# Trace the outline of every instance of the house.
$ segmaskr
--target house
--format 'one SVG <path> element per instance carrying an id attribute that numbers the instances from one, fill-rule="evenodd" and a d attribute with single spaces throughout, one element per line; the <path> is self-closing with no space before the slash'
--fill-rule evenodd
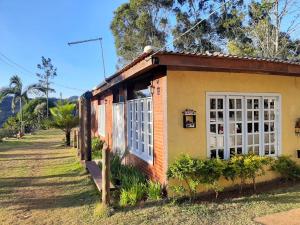
<path id="1" fill-rule="evenodd" d="M 225 55 L 218 53 L 197 54 L 181 52 L 162 51 L 144 53 L 98 86 L 92 92 L 91 105 L 92 119 L 91 128 L 92 136 L 98 136 L 107 142 L 113 151 L 123 151 L 127 148 L 130 153 L 126 162 L 136 165 L 150 177 L 163 183 L 167 182 L 166 173 L 168 167 L 180 154 L 185 153 L 198 158 L 215 157 L 227 159 L 234 154 L 242 154 L 251 153 L 275 157 L 283 154 L 290 155 L 298 162 L 296 150 L 300 148 L 300 139 L 295 132 L 295 125 L 300 115 L 300 63 L 296 62 Z M 266 180 L 271 179 L 272 175 L 262 178 Z"/>

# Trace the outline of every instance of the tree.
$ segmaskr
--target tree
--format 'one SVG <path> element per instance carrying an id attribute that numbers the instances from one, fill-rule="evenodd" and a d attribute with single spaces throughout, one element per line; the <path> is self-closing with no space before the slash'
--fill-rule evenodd
<path id="1" fill-rule="evenodd" d="M 248 7 L 248 25 L 244 26 L 243 28 L 247 41 L 242 43 L 240 40 L 232 40 L 229 42 L 228 49 L 232 54 L 257 56 L 267 58 L 271 58 L 292 59 L 299 58 L 299 40 L 293 40 L 292 36 L 299 30 L 300 23 L 299 19 L 300 13 L 300 5 L 299 1 L 293 0 L 286 0 L 282 1 L 276 0 L 262 0 L 259 2 L 251 2 Z"/>
<path id="2" fill-rule="evenodd" d="M 76 104 L 68 103 L 58 102 L 57 106 L 50 109 L 50 111 L 53 117 L 53 125 L 54 127 L 62 130 L 65 132 L 66 144 L 68 146 L 70 146 L 70 138 L 71 130 L 78 125 L 79 121 L 79 117 L 75 115 L 76 108 Z"/>
<path id="3" fill-rule="evenodd" d="M 47 102 L 47 119 L 49 115 L 49 93 L 54 92 L 56 91 L 50 87 L 51 84 L 50 79 L 52 79 L 57 76 L 57 68 L 53 66 L 52 62 L 50 58 L 45 58 L 43 55 L 42 57 L 42 63 L 37 65 L 37 68 L 41 70 L 43 72 L 35 74 L 39 77 L 39 82 L 41 86 L 45 89 L 46 98 Z"/>
<path id="4" fill-rule="evenodd" d="M 22 135 L 24 130 L 23 129 L 23 107 L 22 107 L 24 102 L 28 102 L 29 99 L 28 96 L 29 93 L 33 93 L 35 94 L 39 92 L 44 93 L 45 89 L 39 84 L 33 84 L 24 89 L 23 84 L 20 77 L 16 75 L 10 78 L 10 80 L 9 87 L 6 87 L 0 90 L 0 94 L 1 98 L 8 96 L 13 96 L 12 103 L 12 111 L 14 112 L 17 103 L 19 102 L 20 114 L 20 134 Z"/>
<path id="5" fill-rule="evenodd" d="M 122 4 L 114 13 L 114 17 L 111 25 L 111 29 L 115 39 L 115 43 L 117 54 L 119 57 L 119 63 L 124 64 L 132 60 L 141 53 L 146 45 L 151 45 L 158 48 L 162 47 L 165 43 L 168 37 L 168 32 L 166 32 L 168 28 L 168 16 L 174 0 L 130 0 L 129 3 Z"/>

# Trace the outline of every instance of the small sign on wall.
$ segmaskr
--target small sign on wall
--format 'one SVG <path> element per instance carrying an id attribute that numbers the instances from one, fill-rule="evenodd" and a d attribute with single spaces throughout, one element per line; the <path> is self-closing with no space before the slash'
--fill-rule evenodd
<path id="1" fill-rule="evenodd" d="M 191 109 L 186 109 L 182 112 L 183 116 L 183 127 L 186 128 L 196 128 L 196 111 L 195 111 Z"/>

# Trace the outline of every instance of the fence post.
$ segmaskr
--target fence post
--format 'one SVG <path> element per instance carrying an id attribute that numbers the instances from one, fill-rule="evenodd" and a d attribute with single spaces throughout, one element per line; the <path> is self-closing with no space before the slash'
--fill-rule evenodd
<path id="1" fill-rule="evenodd" d="M 102 204 L 107 205 L 107 207 L 110 203 L 110 184 L 109 177 L 110 163 L 110 159 L 108 146 L 105 142 L 102 149 Z"/>

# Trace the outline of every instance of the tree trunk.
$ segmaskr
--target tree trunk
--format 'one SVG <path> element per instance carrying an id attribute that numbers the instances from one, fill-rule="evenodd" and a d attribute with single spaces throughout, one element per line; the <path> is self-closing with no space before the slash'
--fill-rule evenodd
<path id="1" fill-rule="evenodd" d="M 65 135 L 67 136 L 65 136 L 66 140 L 66 145 L 69 146 L 70 146 L 70 138 L 71 132 L 70 131 L 66 131 Z"/>
<path id="2" fill-rule="evenodd" d="M 22 104 L 22 100 L 20 97 L 20 103 L 19 101 L 20 105 L 20 137 L 24 136 L 23 135 L 23 117 Z"/>
<path id="3" fill-rule="evenodd" d="M 255 194 L 256 192 L 256 182 L 255 178 L 256 177 L 252 178 L 253 182 L 253 190 Z"/>

